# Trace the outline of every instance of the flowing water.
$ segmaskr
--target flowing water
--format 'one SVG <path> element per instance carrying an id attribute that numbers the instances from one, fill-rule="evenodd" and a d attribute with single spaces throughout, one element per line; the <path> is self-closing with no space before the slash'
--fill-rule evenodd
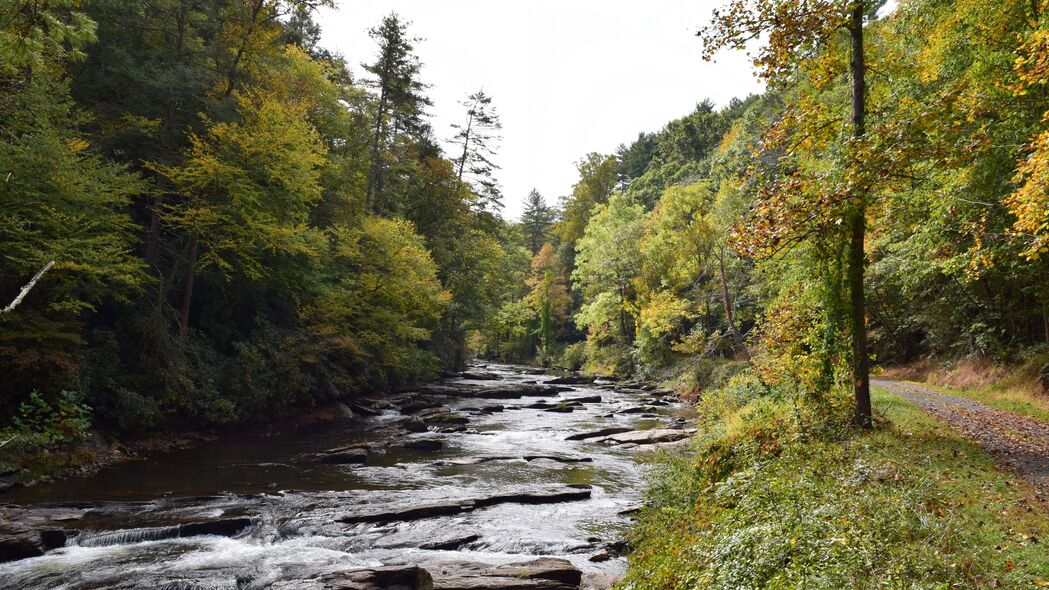
<path id="1" fill-rule="evenodd" d="M 311 580 L 326 573 L 383 565 L 465 560 L 497 564 L 551 556 L 566 558 L 585 572 L 621 573 L 626 562 L 620 557 L 598 563 L 588 560 L 603 544 L 622 539 L 630 520 L 619 513 L 638 504 L 643 485 L 642 449 L 588 441 L 565 441 L 567 435 L 606 427 L 653 428 L 672 422 L 673 405 L 637 411 L 643 404 L 662 403 L 639 391 L 618 391 L 599 385 L 579 385 L 550 397 L 495 400 L 449 397 L 440 401 L 470 419 L 464 431 L 408 433 L 398 424 L 406 417 L 392 406 L 377 416 L 294 428 L 283 432 L 237 436 L 114 466 L 94 476 L 25 488 L 0 497 L 52 526 L 74 529 L 65 545 L 38 557 L 0 564 L 0 588 L 264 588 L 277 581 Z M 526 492 L 562 491 L 590 489 L 589 499 L 542 504 L 499 503 L 457 513 L 405 521 L 339 522 L 340 518 L 438 503 Z M 491 365 L 485 368 L 500 380 L 450 379 L 449 384 L 496 387 L 552 379 L 519 366 Z M 318 452 L 355 443 L 372 443 L 366 465 L 329 465 L 315 462 Z M 235 535 L 180 534 L 179 524 L 222 521 L 247 523 Z M 522 406 L 595 395 L 602 399 L 563 413 Z M 434 452 L 404 450 L 403 443 L 419 440 L 442 440 L 443 448 Z M 500 403 L 506 410 L 486 412 L 478 407 Z"/>

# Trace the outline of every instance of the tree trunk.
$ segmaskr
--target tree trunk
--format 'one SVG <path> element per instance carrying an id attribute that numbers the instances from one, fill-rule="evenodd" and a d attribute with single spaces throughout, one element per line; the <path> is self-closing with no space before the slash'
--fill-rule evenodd
<path id="1" fill-rule="evenodd" d="M 865 317 L 864 273 L 865 269 L 865 217 L 864 188 L 854 188 L 851 196 L 855 204 L 851 222 L 848 279 L 850 289 L 853 367 L 853 382 L 855 401 L 855 420 L 858 425 L 868 429 L 872 424 L 872 414 L 869 377 L 869 363 Z M 852 93 L 852 133 L 855 139 L 865 135 L 865 71 L 863 18 L 865 10 L 865 1 L 857 0 L 852 9 L 850 27 L 852 51 L 851 59 Z"/>
<path id="2" fill-rule="evenodd" d="M 464 141 L 463 152 L 459 160 L 458 167 L 458 179 L 462 180 L 463 173 L 468 154 L 468 145 L 472 128 L 473 113 L 470 113 L 468 120 L 468 124 L 464 136 Z"/>
<path id="3" fill-rule="evenodd" d="M 729 296 L 724 261 L 724 246 L 718 249 L 719 274 L 721 295 L 728 330 L 733 339 L 737 349 L 741 351 L 746 361 L 750 361 L 751 359 L 741 335 L 736 328 L 734 318 L 734 310 Z"/>
<path id="4" fill-rule="evenodd" d="M 194 287 L 195 271 L 195 265 L 197 261 L 199 250 L 199 239 L 195 233 L 190 240 L 187 271 L 184 287 L 184 290 L 180 312 L 180 332 L 184 338 L 188 328 L 191 305 Z"/>

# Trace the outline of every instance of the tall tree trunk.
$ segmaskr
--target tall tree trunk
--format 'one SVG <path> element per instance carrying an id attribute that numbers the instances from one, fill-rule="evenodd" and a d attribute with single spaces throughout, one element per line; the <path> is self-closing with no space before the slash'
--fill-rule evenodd
<path id="1" fill-rule="evenodd" d="M 472 128 L 473 115 L 471 111 L 468 120 L 468 124 L 464 136 L 464 142 L 463 151 L 458 163 L 458 179 L 462 180 L 463 173 L 468 154 L 468 145 Z"/>
<path id="2" fill-rule="evenodd" d="M 848 280 L 850 290 L 853 366 L 853 384 L 856 407 L 855 418 L 857 424 L 866 428 L 872 426 L 872 412 L 870 395 L 869 368 L 865 314 L 864 276 L 865 272 L 865 206 L 863 188 L 853 188 L 852 199 L 856 202 L 851 222 Z M 865 135 L 865 70 L 863 21 L 865 10 L 865 1 L 856 0 L 852 8 L 850 28 L 852 51 L 851 59 L 852 93 L 852 134 L 856 139 Z"/>
<path id="3" fill-rule="evenodd" d="M 741 335 L 736 328 L 734 317 L 734 310 L 729 295 L 724 260 L 724 246 L 718 248 L 719 277 L 720 287 L 724 312 L 726 317 L 727 327 L 737 349 L 743 353 L 745 360 L 749 362 L 751 359 Z"/>
<path id="4" fill-rule="evenodd" d="M 197 235 L 194 233 L 190 239 L 188 259 L 188 263 L 180 312 L 180 332 L 184 337 L 188 329 L 189 319 L 194 286 L 195 272 L 195 267 L 199 252 L 199 240 Z"/>
<path id="5" fill-rule="evenodd" d="M 234 59 L 227 72 L 227 82 L 224 94 L 227 98 L 231 96 L 235 88 L 237 81 L 237 70 L 245 52 L 248 41 L 254 33 L 257 24 L 258 18 L 264 4 L 263 0 L 255 0 L 251 13 L 251 19 L 245 35 L 242 39 L 235 54 Z"/>

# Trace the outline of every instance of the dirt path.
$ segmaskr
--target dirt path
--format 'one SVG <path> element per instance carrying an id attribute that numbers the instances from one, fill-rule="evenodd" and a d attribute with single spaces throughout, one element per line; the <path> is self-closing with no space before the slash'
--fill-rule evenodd
<path id="1" fill-rule="evenodd" d="M 1008 412 L 991 408 L 980 403 L 966 398 L 941 394 L 915 384 L 881 379 L 872 379 L 872 385 L 886 389 L 912 402 L 953 428 L 988 451 L 998 461 L 1011 469 L 1024 479 L 1033 482 L 1043 498 L 1049 498 L 1049 424 Z"/>

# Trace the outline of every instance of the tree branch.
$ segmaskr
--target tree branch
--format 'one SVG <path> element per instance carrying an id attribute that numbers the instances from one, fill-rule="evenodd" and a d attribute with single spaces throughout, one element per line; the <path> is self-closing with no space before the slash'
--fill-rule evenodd
<path id="1" fill-rule="evenodd" d="M 30 291 L 42 277 L 42 276 L 54 266 L 55 261 L 50 261 L 24 286 L 18 296 L 6 307 L 0 310 L 0 314 L 5 314 L 11 312 L 20 304 Z"/>

